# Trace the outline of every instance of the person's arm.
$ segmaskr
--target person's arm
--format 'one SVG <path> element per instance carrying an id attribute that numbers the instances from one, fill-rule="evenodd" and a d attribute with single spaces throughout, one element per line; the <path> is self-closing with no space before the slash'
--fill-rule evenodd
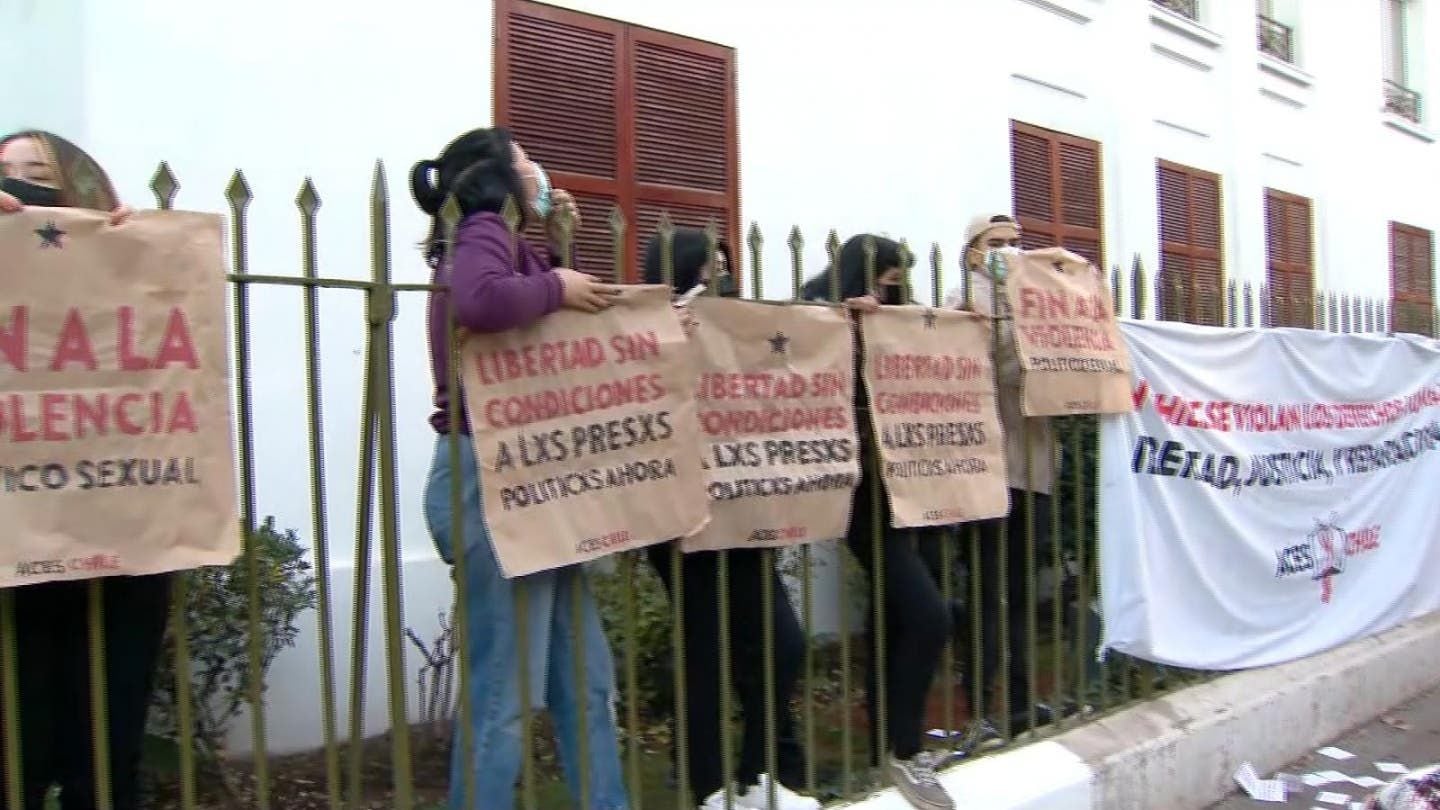
<path id="1" fill-rule="evenodd" d="M 499 332 L 526 326 L 560 308 L 563 297 L 563 287 L 560 277 L 552 271 L 523 276 L 516 272 L 514 263 L 518 260 L 512 235 L 499 215 L 484 213 L 469 217 L 457 230 L 450 281 L 450 290 L 458 325 L 477 332 Z"/>
<path id="2" fill-rule="evenodd" d="M 0 213 L 16 213 L 24 209 L 25 205 L 13 196 L 5 192 L 0 192 Z M 128 205 L 121 204 L 108 214 L 108 222 L 112 225 L 120 225 L 130 218 L 134 212 Z"/>

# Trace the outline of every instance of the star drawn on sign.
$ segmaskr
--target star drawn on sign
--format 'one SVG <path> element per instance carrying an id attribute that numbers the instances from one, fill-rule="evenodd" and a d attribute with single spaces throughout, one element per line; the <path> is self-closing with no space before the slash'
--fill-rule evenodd
<path id="1" fill-rule="evenodd" d="M 791 340 L 781 332 L 777 332 L 774 336 L 767 339 L 771 346 L 772 353 L 777 354 L 786 354 L 789 341 Z"/>
<path id="2" fill-rule="evenodd" d="M 61 229 L 52 221 L 48 221 L 45 226 L 34 230 L 34 233 L 40 237 L 42 241 L 40 245 L 42 249 L 54 247 L 55 248 L 64 248 L 61 238 L 68 233 Z"/>
<path id="3" fill-rule="evenodd" d="M 923 315 L 924 323 L 926 329 L 934 329 L 937 321 L 937 316 L 933 309 L 926 309 Z"/>

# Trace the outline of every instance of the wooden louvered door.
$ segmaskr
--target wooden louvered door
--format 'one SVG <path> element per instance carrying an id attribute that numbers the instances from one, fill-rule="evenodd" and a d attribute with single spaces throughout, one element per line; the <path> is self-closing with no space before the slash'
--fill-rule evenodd
<path id="1" fill-rule="evenodd" d="M 734 51 L 729 48 L 524 0 L 496 0 L 496 122 L 511 129 L 533 157 L 545 166 L 555 185 L 576 195 L 584 222 L 575 242 L 578 269 L 631 281 L 638 279 L 638 261 L 664 210 L 675 224 L 703 227 L 713 221 L 720 235 L 738 248 L 739 222 Z M 625 220 L 625 237 L 617 254 L 612 241 L 611 210 L 618 210 Z"/>
<path id="2" fill-rule="evenodd" d="M 673 225 L 703 228 L 713 222 L 719 237 L 730 241 L 736 259 L 744 252 L 739 249 L 738 189 L 733 50 L 648 29 L 631 28 L 635 148 L 635 197 L 631 220 L 638 257 L 643 255 L 644 248 L 655 234 L 662 211 L 668 213 Z"/>
<path id="3" fill-rule="evenodd" d="M 1313 262 L 1313 230 L 1311 202 L 1308 198 L 1266 188 L 1265 207 L 1267 251 L 1268 325 L 1313 328 L 1315 288 Z"/>
<path id="4" fill-rule="evenodd" d="M 1391 329 L 1396 332 L 1405 332 L 1431 336 L 1435 335 L 1434 265 L 1433 260 L 1433 233 L 1425 229 L 1393 222 L 1390 226 L 1391 282 Z"/>
<path id="5" fill-rule="evenodd" d="M 626 176 L 623 121 L 624 26 L 618 23 L 536 3 L 496 1 L 496 12 L 495 101 L 497 123 L 510 129 L 532 158 L 545 167 L 553 185 L 574 194 L 583 224 L 574 237 L 575 265 L 589 272 L 609 278 L 616 268 L 616 256 L 608 222 L 612 208 L 626 205 L 622 178 Z M 537 224 L 526 235 L 538 243 L 544 241 Z"/>
<path id="6" fill-rule="evenodd" d="M 1157 185 L 1161 248 L 1160 272 L 1156 290 L 1161 318 L 1207 325 L 1223 325 L 1225 311 L 1224 278 L 1222 260 L 1221 190 L 1219 175 L 1162 160 L 1157 164 Z"/>
<path id="7" fill-rule="evenodd" d="M 1018 122 L 1012 122 L 1012 181 L 1015 213 L 1022 228 L 1022 240 L 1026 248 L 1062 246 L 1088 259 L 1098 267 L 1104 267 L 1101 147 L 1097 142 Z"/>

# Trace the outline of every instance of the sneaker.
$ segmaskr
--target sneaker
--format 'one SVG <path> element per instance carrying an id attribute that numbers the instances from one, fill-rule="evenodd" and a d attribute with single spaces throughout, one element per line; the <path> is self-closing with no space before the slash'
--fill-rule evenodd
<path id="1" fill-rule="evenodd" d="M 887 776 L 905 798 L 918 810 L 954 810 L 954 802 L 939 782 L 936 773 L 936 756 L 929 752 L 922 752 L 908 760 L 899 760 L 892 756 L 887 758 L 885 769 Z"/>
<path id="2" fill-rule="evenodd" d="M 963 751 L 966 756 L 985 751 L 992 750 L 1003 746 L 1004 741 L 1000 732 L 991 721 L 982 718 L 971 723 L 965 732 L 960 744 L 959 751 Z"/>
<path id="3" fill-rule="evenodd" d="M 816 799 L 796 793 L 783 785 L 778 780 L 774 781 L 775 803 L 771 807 L 769 793 L 771 781 L 769 774 L 760 774 L 757 779 L 757 783 L 751 786 L 735 800 L 735 806 L 744 810 L 820 810 L 821 803 Z"/>

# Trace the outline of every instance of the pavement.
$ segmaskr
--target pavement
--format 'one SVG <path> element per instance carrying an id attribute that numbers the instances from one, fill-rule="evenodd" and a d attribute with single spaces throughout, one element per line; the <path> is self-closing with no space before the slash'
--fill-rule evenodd
<path id="1" fill-rule="evenodd" d="M 1376 767 L 1376 763 L 1398 763 L 1413 769 L 1440 762 L 1440 686 L 1420 696 L 1385 713 L 1367 724 L 1319 748 L 1333 747 L 1354 755 L 1349 759 L 1339 759 L 1313 752 L 1292 763 L 1275 774 L 1260 773 L 1262 779 L 1282 778 L 1277 774 L 1285 774 L 1288 785 L 1287 800 L 1284 804 L 1253 800 L 1238 791 L 1226 800 L 1211 806 L 1211 810 L 1293 807 L 1348 810 L 1351 802 L 1363 802 L 1377 789 L 1362 787 L 1351 782 L 1336 782 L 1312 787 L 1297 780 L 1302 776 L 1330 771 L 1360 779 L 1368 776 L 1388 783 L 1396 777 Z"/>

